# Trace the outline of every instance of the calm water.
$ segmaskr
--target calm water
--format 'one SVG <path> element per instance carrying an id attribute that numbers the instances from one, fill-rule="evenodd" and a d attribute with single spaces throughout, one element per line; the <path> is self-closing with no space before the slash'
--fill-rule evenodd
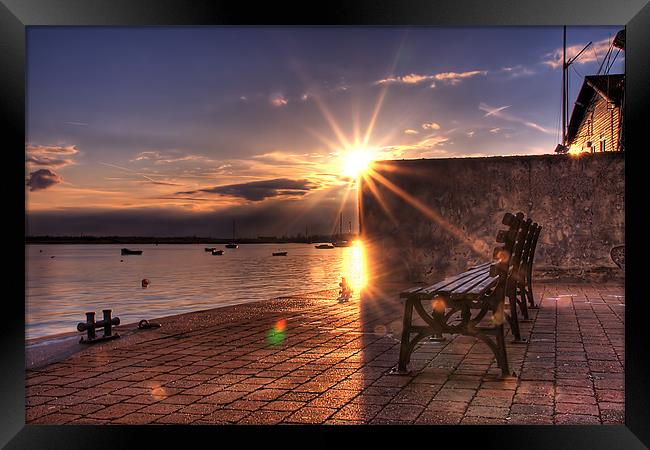
<path id="1" fill-rule="evenodd" d="M 235 304 L 264 300 L 280 296 L 337 288 L 342 276 L 348 277 L 354 286 L 362 282 L 363 277 L 361 244 L 347 248 L 317 249 L 308 244 L 262 244 L 240 245 L 239 249 L 226 249 L 223 256 L 214 256 L 204 250 L 204 244 L 162 245 L 133 245 L 128 248 L 144 250 L 142 255 L 120 256 L 121 245 L 27 245 L 26 335 L 28 339 L 57 333 L 75 331 L 77 323 L 85 320 L 85 312 L 95 310 L 97 319 L 101 318 L 101 310 L 107 308 L 125 324 L 147 319 Z M 270 254 L 279 250 L 288 251 L 287 257 L 274 257 Z M 149 279 L 151 283 L 145 290 L 140 286 L 143 278 Z"/>

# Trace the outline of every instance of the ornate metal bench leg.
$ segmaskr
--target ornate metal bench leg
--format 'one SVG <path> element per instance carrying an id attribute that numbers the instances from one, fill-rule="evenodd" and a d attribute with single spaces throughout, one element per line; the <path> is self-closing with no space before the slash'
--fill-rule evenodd
<path id="1" fill-rule="evenodd" d="M 446 339 L 443 335 L 441 330 L 437 329 L 429 339 L 430 341 L 437 342 L 442 342 L 446 341 Z M 444 312 L 442 313 L 434 310 L 433 312 L 432 310 L 432 315 L 444 322 Z"/>
<path id="2" fill-rule="evenodd" d="M 513 343 L 526 343 L 527 341 L 526 339 L 522 339 L 520 332 L 519 326 L 519 322 L 517 314 L 517 304 L 516 291 L 513 296 L 509 296 L 510 311 L 510 315 L 508 317 L 508 321 L 511 327 L 512 332 L 514 337 Z"/>
<path id="3" fill-rule="evenodd" d="M 519 290 L 520 297 L 519 304 L 522 314 L 522 318 L 521 322 L 525 323 L 532 322 L 529 316 L 528 309 L 526 294 L 525 288 L 525 284 L 521 283 Z"/>
<path id="4" fill-rule="evenodd" d="M 514 372 L 511 374 L 509 370 L 509 366 L 508 361 L 506 347 L 504 325 L 502 324 L 497 327 L 496 333 L 497 347 L 498 351 L 497 362 L 501 370 L 501 378 L 508 378 L 512 376 L 516 376 Z"/>
<path id="5" fill-rule="evenodd" d="M 526 294 L 526 296 L 529 302 L 529 309 L 539 309 L 539 305 L 536 305 L 533 294 L 531 282 L 532 276 L 532 270 L 529 270 L 526 278 L 524 284 L 524 290 Z"/>
<path id="6" fill-rule="evenodd" d="M 526 296 L 528 300 L 529 304 L 528 308 L 531 309 L 539 309 L 539 305 L 536 304 L 534 300 L 533 291 L 532 293 L 532 289 L 529 284 L 525 289 L 526 291 Z"/>
<path id="7" fill-rule="evenodd" d="M 410 347 L 410 339 L 414 298 L 407 298 L 405 302 L 405 309 L 403 319 L 401 342 L 398 366 L 391 369 L 390 374 L 408 374 L 407 366 L 410 359 L 410 354 L 412 350 Z"/>

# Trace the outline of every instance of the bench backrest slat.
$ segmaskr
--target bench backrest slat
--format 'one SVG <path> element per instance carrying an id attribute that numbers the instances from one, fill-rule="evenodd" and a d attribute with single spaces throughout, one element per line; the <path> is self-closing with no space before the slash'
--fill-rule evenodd
<path id="1" fill-rule="evenodd" d="M 533 244 L 535 237 L 538 232 L 539 225 L 536 223 L 532 223 L 529 229 L 524 246 L 519 267 L 516 278 L 517 282 L 523 282 L 525 278 L 531 257 L 531 251 L 533 251 Z"/>
<path id="2" fill-rule="evenodd" d="M 538 226 L 532 239 L 529 253 L 528 258 L 526 265 L 526 272 L 525 276 L 530 280 L 532 276 L 532 269 L 536 246 L 538 241 L 539 236 L 541 232 L 542 226 L 538 225 Z"/>
<path id="3" fill-rule="evenodd" d="M 491 266 L 490 277 L 499 277 L 498 281 L 494 289 L 497 298 L 504 299 L 508 279 L 514 270 L 518 270 L 525 241 L 530 225 L 530 219 L 524 222 L 524 214 L 520 212 L 515 215 L 509 213 L 505 213 L 502 223 L 508 226 L 508 230 L 501 230 L 497 235 L 497 241 L 503 241 L 503 245 L 495 248 L 493 254 L 495 261 Z"/>
<path id="4" fill-rule="evenodd" d="M 532 238 L 531 232 L 532 220 L 528 219 L 521 223 L 518 233 L 517 240 L 513 249 L 513 254 L 511 260 L 511 270 L 509 275 L 507 284 L 510 295 L 516 287 L 516 284 L 520 279 L 523 258 L 526 250 L 529 245 Z"/>

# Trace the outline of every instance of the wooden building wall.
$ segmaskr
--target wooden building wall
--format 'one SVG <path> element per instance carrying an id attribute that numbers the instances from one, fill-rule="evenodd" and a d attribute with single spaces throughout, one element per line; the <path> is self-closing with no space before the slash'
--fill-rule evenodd
<path id="1" fill-rule="evenodd" d="M 570 149 L 580 151 L 589 151 L 595 153 L 603 150 L 600 142 L 604 141 L 604 152 L 605 151 L 618 151 L 620 112 L 620 108 L 609 102 L 603 97 L 596 92 L 594 95 L 579 127 L 577 134 L 570 143 Z M 587 146 L 588 141 L 592 143 L 591 148 Z"/>

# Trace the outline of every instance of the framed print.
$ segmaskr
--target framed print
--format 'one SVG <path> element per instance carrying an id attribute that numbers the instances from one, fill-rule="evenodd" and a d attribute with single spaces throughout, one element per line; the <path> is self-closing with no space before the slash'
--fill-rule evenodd
<path id="1" fill-rule="evenodd" d="M 25 247 L 6 252 L 7 269 L 14 271 L 5 283 L 19 292 L 8 297 L 3 336 L 5 358 L 3 443 L 7 448 L 116 447 L 167 444 L 180 428 L 188 439 L 308 439 L 368 433 L 399 439 L 469 439 L 506 447 L 643 448 L 649 444 L 643 296 L 643 246 L 641 138 L 648 99 L 648 6 L 642 0 L 620 4 L 580 1 L 554 5 L 525 2 L 332 2 L 308 9 L 279 4 L 251 8 L 223 2 L 4 2 L 2 8 L 3 105 L 8 126 L 11 198 L 7 213 L 11 242 Z M 23 251 L 24 265 L 12 261 Z"/>

